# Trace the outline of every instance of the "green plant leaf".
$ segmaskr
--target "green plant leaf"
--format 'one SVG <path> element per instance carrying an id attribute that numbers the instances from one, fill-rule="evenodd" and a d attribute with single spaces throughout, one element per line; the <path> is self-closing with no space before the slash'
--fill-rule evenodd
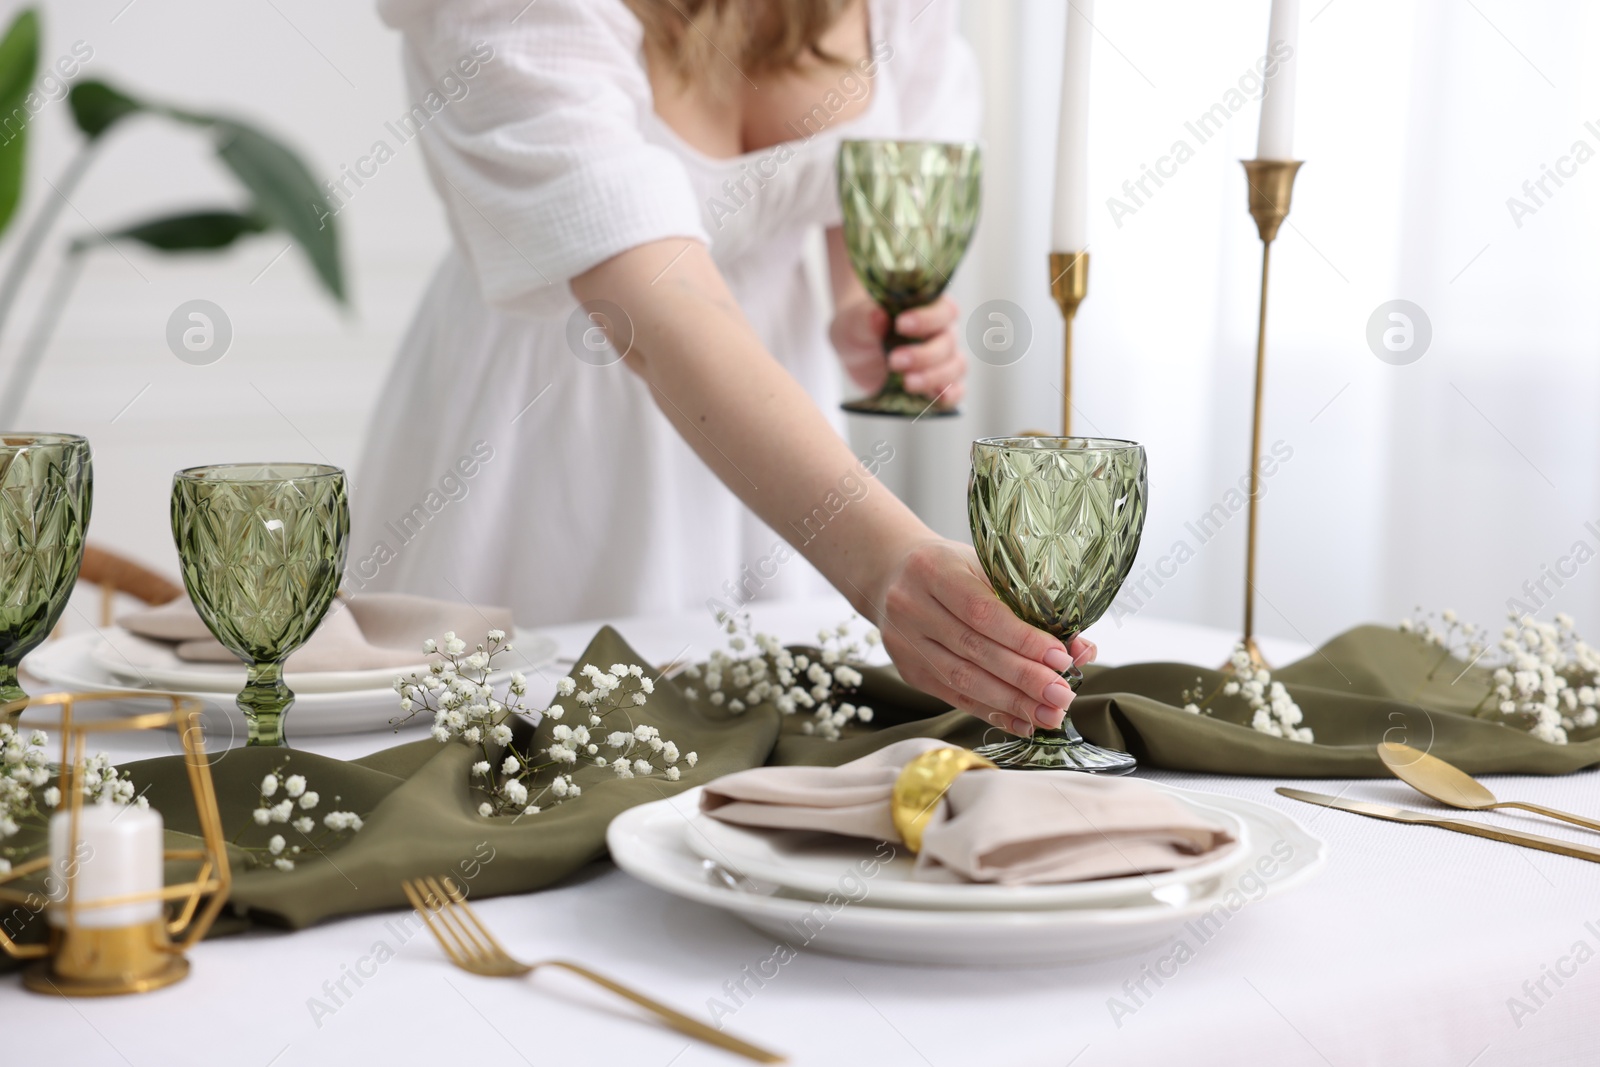
<path id="1" fill-rule="evenodd" d="M 39 30 L 37 14 L 32 8 L 24 10 L 13 20 L 0 44 L 0 96 L 7 99 L 25 96 L 32 84 L 36 73 Z"/>
<path id="2" fill-rule="evenodd" d="M 294 238 L 305 251 L 322 283 L 334 298 L 343 304 L 345 292 L 333 211 L 305 164 L 285 145 L 261 131 L 237 120 L 217 119 L 214 124 L 218 155 L 248 188 L 262 217 Z"/>
<path id="3" fill-rule="evenodd" d="M 163 252 L 176 252 L 214 250 L 227 247 L 242 236 L 259 233 L 269 228 L 268 224 L 261 216 L 225 210 L 217 210 L 166 215 L 109 233 L 110 240 L 127 239 L 136 241 Z M 88 246 L 91 242 L 79 241 L 80 246 Z"/>
<path id="4" fill-rule="evenodd" d="M 0 232 L 4 231 L 13 217 L 21 195 L 25 164 L 26 130 L 29 114 L 25 104 L 36 74 L 38 54 L 39 24 L 36 12 L 30 8 L 22 11 L 12 22 L 0 43 Z"/>
<path id="5" fill-rule="evenodd" d="M 91 140 L 95 140 L 123 118 L 147 109 L 145 105 L 124 93 L 97 79 L 76 83 L 69 92 L 69 104 L 79 129 Z"/>

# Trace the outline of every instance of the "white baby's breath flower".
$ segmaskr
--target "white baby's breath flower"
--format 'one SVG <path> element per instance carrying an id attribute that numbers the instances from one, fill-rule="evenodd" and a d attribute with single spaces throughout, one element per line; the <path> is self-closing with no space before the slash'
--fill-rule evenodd
<path id="1" fill-rule="evenodd" d="M 268 774 L 262 780 L 260 787 L 260 792 L 263 797 L 271 797 L 275 795 L 279 787 L 279 780 L 276 774 Z"/>
<path id="2" fill-rule="evenodd" d="M 306 788 L 306 779 L 301 775 L 295 774 L 287 777 L 284 781 L 285 792 L 288 797 L 297 798 L 303 794 Z"/>
<path id="3" fill-rule="evenodd" d="M 485 817 L 493 816 L 493 807 L 490 803 L 484 802 L 479 805 L 478 810 L 478 815 Z"/>

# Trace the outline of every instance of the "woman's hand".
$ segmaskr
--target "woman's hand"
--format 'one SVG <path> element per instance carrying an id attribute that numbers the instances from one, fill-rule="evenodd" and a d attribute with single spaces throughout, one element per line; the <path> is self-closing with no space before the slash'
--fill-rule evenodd
<path id="1" fill-rule="evenodd" d="M 940 407 L 954 406 L 962 399 L 967 368 L 957 329 L 959 311 L 953 300 L 945 295 L 933 304 L 901 313 L 895 325 L 898 333 L 917 342 L 893 349 L 886 366 L 881 345 L 889 327 L 888 314 L 863 294 L 839 308 L 830 327 L 830 339 L 849 377 L 861 388 L 875 393 L 883 384 L 890 369 L 903 374 L 907 392 L 938 400 Z"/>
<path id="2" fill-rule="evenodd" d="M 890 578 L 878 622 L 886 649 L 908 683 L 1000 728 L 1025 737 L 1036 727 L 1060 727 L 1074 694 L 1059 673 L 1094 660 L 1095 645 L 1078 637 L 1069 650 L 1060 640 L 1019 620 L 995 595 L 971 548 L 951 541 L 931 541 L 913 547 Z"/>

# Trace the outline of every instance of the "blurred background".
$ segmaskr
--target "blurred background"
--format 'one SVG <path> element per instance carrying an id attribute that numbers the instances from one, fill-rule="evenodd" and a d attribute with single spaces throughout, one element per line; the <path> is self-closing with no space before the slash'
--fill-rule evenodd
<path id="1" fill-rule="evenodd" d="M 1600 441 L 1600 323 L 1594 234 L 1600 163 L 1600 87 L 1587 47 L 1600 39 L 1600 9 L 1572 0 L 1520 6 L 1507 0 L 1304 0 L 1295 155 L 1307 161 L 1274 254 L 1264 443 L 1286 457 L 1265 484 L 1257 629 L 1314 643 L 1363 620 L 1392 621 L 1420 603 L 1496 624 L 1512 599 L 1543 616 L 1562 609 L 1592 623 L 1600 584 Z M 1100 627 L 1120 626 L 1132 615 L 1238 627 L 1246 524 L 1238 486 L 1247 472 L 1260 249 L 1238 160 L 1254 155 L 1258 102 L 1249 98 L 1203 144 L 1185 124 L 1231 100 L 1266 45 L 1267 0 L 1205 6 L 1168 0 L 1102 1 L 1096 12 L 1089 167 L 1092 271 L 1076 334 L 1076 431 L 1143 441 L 1150 455 L 1152 509 L 1130 589 Z M 194 464 L 251 459 L 318 459 L 354 469 L 365 426 L 386 416 L 381 387 L 388 362 L 449 236 L 413 142 L 364 183 L 337 216 L 350 298 L 344 311 L 326 297 L 300 250 L 278 231 L 248 238 L 221 254 L 179 259 L 124 246 L 92 253 L 18 423 L 22 428 L 78 431 L 92 439 L 97 470 L 93 541 L 175 574 L 167 507 L 171 472 Z M 158 99 L 240 115 L 285 138 L 323 179 L 355 163 L 409 106 L 399 75 L 399 41 L 368 4 L 298 0 L 45 0 L 40 70 L 76 55 L 80 72 Z M 857 420 L 858 452 L 887 437 L 897 452 L 881 476 L 944 533 L 965 538 L 966 445 L 976 436 L 1058 426 L 1061 322 L 1048 291 L 1049 218 L 1064 7 L 1062 0 L 968 0 L 963 22 L 984 70 L 986 186 L 980 233 L 952 292 L 966 311 L 1002 299 L 1022 307 L 1033 339 L 1027 353 L 1002 367 L 976 360 L 964 417 L 904 426 Z M 240 192 L 202 137 L 170 123 L 135 117 L 106 135 L 96 167 L 74 192 L 0 342 L 0 374 L 14 361 L 64 241 L 198 203 L 239 204 Z M 63 99 L 33 116 L 21 217 L 0 250 L 9 251 L 82 142 Z M 222 307 L 234 332 L 227 355 L 206 367 L 177 360 L 165 341 L 169 315 L 196 298 Z M 1410 301 L 1415 340 L 1400 362 L 1368 336 L 1394 300 Z M 1162 184 L 1133 185 L 1181 140 L 1193 151 Z"/>

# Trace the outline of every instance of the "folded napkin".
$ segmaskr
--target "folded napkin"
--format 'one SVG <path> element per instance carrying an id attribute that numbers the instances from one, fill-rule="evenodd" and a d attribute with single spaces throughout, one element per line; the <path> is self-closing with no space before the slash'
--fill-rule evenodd
<path id="1" fill-rule="evenodd" d="M 962 880 L 1004 884 L 1051 884 L 1174 870 L 1200 863 L 1233 839 L 1224 827 L 1212 823 L 1184 804 L 1144 782 L 1068 772 L 969 770 L 956 778 L 926 828 L 914 878 L 932 881 Z M 880 841 L 901 841 L 891 819 L 890 797 L 902 767 L 923 752 L 948 745 L 934 738 L 910 738 L 838 767 L 784 766 L 753 768 L 706 784 L 701 809 L 712 818 L 741 826 L 822 831 Z"/>
<path id="2" fill-rule="evenodd" d="M 305 673 L 409 667 L 423 663 L 422 641 L 452 631 L 474 646 L 490 628 L 512 633 L 515 625 L 509 608 L 463 604 L 403 594 L 372 593 L 339 598 L 308 641 L 285 662 L 286 672 Z M 239 659 L 212 636 L 189 599 L 184 596 L 167 604 L 119 618 L 119 626 L 133 634 L 168 645 L 181 660 L 202 663 L 237 663 Z"/>

